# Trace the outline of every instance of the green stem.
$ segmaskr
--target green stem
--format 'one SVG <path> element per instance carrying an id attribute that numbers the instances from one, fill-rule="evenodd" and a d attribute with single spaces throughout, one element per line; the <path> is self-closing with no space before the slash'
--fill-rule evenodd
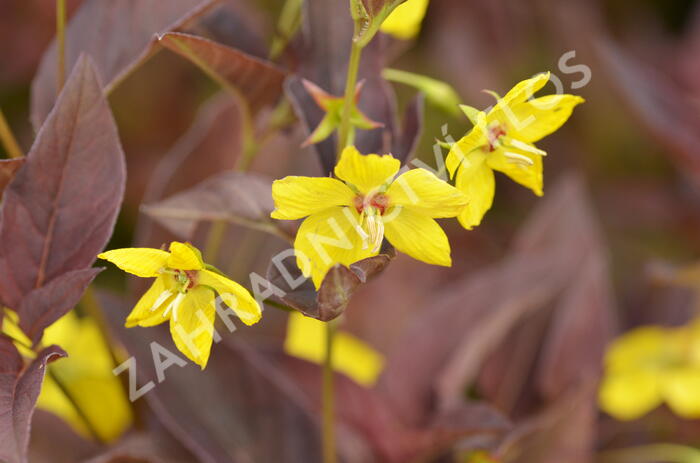
<path id="1" fill-rule="evenodd" d="M 344 99 L 344 104 L 341 122 L 338 132 L 338 147 L 337 156 L 339 157 L 345 147 L 349 144 L 350 127 L 350 120 L 352 111 L 355 105 L 355 92 L 362 48 L 357 42 L 353 40 L 351 48 L 351 52 L 348 67 L 346 85 Z"/>
<path id="2" fill-rule="evenodd" d="M 275 60 L 285 49 L 290 41 L 301 25 L 302 10 L 303 4 L 303 0 L 286 0 L 282 8 L 278 22 L 277 30 L 271 45 L 269 55 L 269 60 Z"/>
<path id="3" fill-rule="evenodd" d="M 323 415 L 322 428 L 323 458 L 323 463 L 334 463 L 337 461 L 335 440 L 334 392 L 333 361 L 333 343 L 336 331 L 336 326 L 333 320 L 325 323 L 326 329 L 326 335 L 324 341 L 325 356 L 323 366 L 323 374 L 322 395 Z"/>
<path id="4" fill-rule="evenodd" d="M 672 444 L 653 444 L 651 445 L 641 446 L 617 450 L 613 450 L 601 453 L 598 459 L 599 463 L 650 463 L 662 460 L 667 463 L 700 463 L 700 450 L 687 446 Z"/>
<path id="5" fill-rule="evenodd" d="M 252 162 L 260 151 L 267 143 L 271 139 L 282 129 L 288 126 L 295 121 L 291 106 L 289 102 L 286 98 L 282 98 L 271 114 L 269 121 L 265 129 L 259 136 L 255 134 L 253 127 L 244 125 L 243 129 L 243 145 L 242 154 L 237 160 L 235 169 L 240 172 L 245 172 L 249 169 Z"/>
<path id="6" fill-rule="evenodd" d="M 1 110 L 0 111 L 0 139 L 7 153 L 10 158 L 20 158 L 24 155 L 12 132 Z"/>
<path id="7" fill-rule="evenodd" d="M 65 0 L 56 0 L 56 21 L 57 43 L 57 94 L 60 94 L 61 91 L 65 82 L 65 31 L 66 11 Z"/>
<path id="8" fill-rule="evenodd" d="M 214 263 L 222 243 L 227 227 L 225 220 L 216 220 L 211 224 L 205 245 L 204 254 L 204 261 Z"/>

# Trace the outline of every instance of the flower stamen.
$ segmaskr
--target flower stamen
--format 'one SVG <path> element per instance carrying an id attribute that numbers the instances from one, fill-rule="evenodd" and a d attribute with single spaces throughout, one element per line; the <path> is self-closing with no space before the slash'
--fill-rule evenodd
<path id="1" fill-rule="evenodd" d="M 357 195 L 354 200 L 354 205 L 356 210 L 360 215 L 360 227 L 367 232 L 369 244 L 373 252 L 377 252 L 381 247 L 384 235 L 384 225 L 382 217 L 388 208 L 389 203 L 389 199 L 386 194 L 379 192 L 367 196 Z M 366 240 L 363 249 L 367 249 L 369 247 Z"/>
<path id="2" fill-rule="evenodd" d="M 175 322 L 177 322 L 177 311 L 182 301 L 186 297 L 186 293 L 180 292 L 175 298 L 167 307 L 163 314 L 163 318 L 167 318 L 167 317 L 172 309 L 172 317 Z"/>
<path id="3" fill-rule="evenodd" d="M 379 251 L 384 235 L 384 224 L 379 210 L 374 207 L 370 207 L 365 210 L 364 215 L 366 216 L 367 230 L 369 242 L 372 247 L 372 252 L 376 252 Z"/>
<path id="4" fill-rule="evenodd" d="M 517 153 L 505 151 L 504 155 L 508 161 L 522 167 L 529 167 L 534 165 L 534 161 L 526 156 Z"/>
<path id="5" fill-rule="evenodd" d="M 154 303 L 150 310 L 152 312 L 156 310 L 173 295 L 172 291 L 168 290 L 163 291 Z"/>

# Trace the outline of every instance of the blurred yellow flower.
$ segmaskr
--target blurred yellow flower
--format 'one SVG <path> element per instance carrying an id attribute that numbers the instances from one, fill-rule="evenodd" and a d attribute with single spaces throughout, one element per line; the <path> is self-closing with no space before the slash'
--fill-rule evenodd
<path id="1" fill-rule="evenodd" d="M 65 421 L 78 433 L 87 438 L 96 438 L 104 442 L 112 442 L 121 436 L 131 425 L 133 419 L 131 406 L 120 380 L 111 372 L 115 366 L 110 349 L 96 322 L 90 318 L 81 318 L 71 311 L 48 328 L 42 337 L 41 345 L 55 344 L 61 347 L 68 353 L 68 357 L 60 359 L 48 366 L 50 373 L 46 375 L 37 403 L 37 408 L 53 413 Z M 24 357 L 31 358 L 35 356 L 34 351 L 23 346 L 31 345 L 31 341 L 23 334 L 17 324 L 17 314 L 8 310 L 2 329 L 3 333 L 18 341 L 16 345 Z"/>
<path id="2" fill-rule="evenodd" d="M 126 327 L 140 326 L 145 327 L 154 326 L 169 320 L 171 335 L 178 349 L 191 360 L 204 369 L 208 361 L 213 340 L 213 329 L 216 313 L 215 297 L 217 293 L 223 303 L 230 307 L 244 323 L 250 325 L 260 321 L 262 309 L 245 288 L 224 276 L 214 268 L 204 263 L 200 252 L 188 243 L 172 242 L 168 252 L 159 249 L 143 248 L 130 248 L 107 251 L 97 256 L 113 263 L 126 272 L 145 278 L 156 277 L 155 282 L 138 302 L 126 321 Z"/>
<path id="3" fill-rule="evenodd" d="M 348 266 L 362 259 L 378 254 L 384 237 L 398 250 L 426 263 L 447 266 L 451 266 L 450 247 L 447 237 L 434 218 L 456 217 L 467 203 L 467 198 L 458 190 L 423 168 L 410 170 L 395 178 L 400 168 L 400 161 L 389 155 L 362 155 L 351 145 L 344 150 L 334 172 L 337 178 L 322 178 L 291 176 L 273 182 L 272 193 L 276 208 L 271 215 L 274 219 L 293 220 L 307 217 L 298 230 L 294 245 L 297 256 L 297 264 L 306 277 L 311 276 L 316 288 L 320 287 L 324 277 L 330 268 L 337 264 Z"/>
<path id="4" fill-rule="evenodd" d="M 543 171 L 542 158 L 547 153 L 532 144 L 562 127 L 571 115 L 574 107 L 584 101 L 582 97 L 565 94 L 557 94 L 529 99 L 549 81 L 550 73 L 544 73 L 519 83 L 502 98 L 497 96 L 497 103 L 488 113 L 463 105 L 462 109 L 475 126 L 469 133 L 452 146 L 446 161 L 446 166 L 452 177 L 456 174 L 456 187 L 467 194 L 470 202 L 458 217 L 461 224 L 468 230 L 478 225 L 492 204 L 495 191 L 494 170 L 502 172 L 516 182 L 530 189 L 538 196 L 543 195 Z"/>
<path id="5" fill-rule="evenodd" d="M 108 346 L 96 322 L 90 318 L 79 318 L 74 312 L 70 312 L 46 330 L 43 340 L 45 345 L 55 344 L 61 346 L 69 356 L 50 365 L 52 376 L 47 376 L 37 403 L 37 407 L 51 412 L 61 417 L 83 436 L 90 437 L 93 432 L 101 441 L 110 442 L 116 440 L 130 427 L 132 420 L 131 406 L 119 378 L 112 373 L 114 363 Z M 65 395 L 70 393 L 70 399 Z"/>
<path id="6" fill-rule="evenodd" d="M 384 21 L 380 27 L 381 31 L 394 36 L 400 39 L 410 39 L 418 35 L 420 31 L 422 21 L 426 13 L 429 2 L 429 0 L 409 0 L 397 6 Z"/>
<path id="7" fill-rule="evenodd" d="M 370 387 L 374 385 L 384 366 L 384 357 L 370 346 L 359 339 L 345 332 L 337 332 L 333 339 L 332 363 L 334 370 L 344 374 L 363 386 Z M 312 362 L 319 364 L 323 363 L 325 356 L 325 343 L 327 332 L 324 322 L 305 316 L 298 312 L 292 312 L 289 317 L 284 348 L 287 354 Z"/>
<path id="8" fill-rule="evenodd" d="M 605 359 L 605 374 L 599 390 L 599 401 L 602 409 L 616 418 L 622 420 L 632 420 L 640 417 L 662 404 L 667 403 L 674 413 L 685 418 L 700 418 L 700 319 L 687 326 L 678 328 L 666 328 L 655 326 L 638 328 L 618 338 L 608 349 Z"/>

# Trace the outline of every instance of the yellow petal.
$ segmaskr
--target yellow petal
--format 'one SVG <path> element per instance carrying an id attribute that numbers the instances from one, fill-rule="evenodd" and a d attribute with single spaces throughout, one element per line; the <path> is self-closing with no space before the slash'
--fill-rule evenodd
<path id="1" fill-rule="evenodd" d="M 639 418 L 659 406 L 662 402 L 661 388 L 658 375 L 653 372 L 642 370 L 627 373 L 615 374 L 606 374 L 599 390 L 599 403 L 602 410 L 619 420 L 631 420 Z"/>
<path id="2" fill-rule="evenodd" d="M 690 364 L 700 368 L 700 318 L 697 318 L 691 322 L 688 328 L 689 338 L 687 350 L 687 354 L 689 359 Z"/>
<path id="3" fill-rule="evenodd" d="M 670 330 L 657 326 L 644 326 L 630 331 L 616 339 L 609 347 L 605 355 L 605 366 L 608 371 L 617 372 L 634 371 L 642 367 L 657 364 L 662 365 L 669 356 L 669 336 Z"/>
<path id="4" fill-rule="evenodd" d="M 334 336 L 333 355 L 333 364 L 334 370 L 342 373 L 351 378 L 358 383 L 367 387 L 374 385 L 384 366 L 384 357 L 370 346 L 361 340 L 347 333 L 340 331 Z M 322 322 L 295 311 L 291 313 L 288 320 L 287 331 L 284 347 L 286 353 L 305 360 L 319 364 L 323 362 L 325 354 L 326 328 Z"/>
<path id="5" fill-rule="evenodd" d="M 440 179 L 430 172 L 424 169 L 419 168 L 410 170 L 402 174 L 394 181 L 386 192 L 390 205 L 413 209 L 432 218 L 456 217 L 467 203 L 467 199 L 462 192 Z"/>
<path id="6" fill-rule="evenodd" d="M 201 254 L 197 249 L 187 243 L 175 242 L 175 241 L 170 244 L 170 255 L 168 259 L 168 267 L 172 269 L 187 270 L 199 270 L 204 268 L 204 263 L 202 259 Z"/>
<path id="7" fill-rule="evenodd" d="M 37 354 L 30 348 L 26 346 L 32 346 L 32 341 L 22 330 L 19 326 L 19 317 L 16 312 L 8 308 L 4 308 L 4 318 L 2 318 L 3 312 L 0 312 L 0 331 L 15 341 L 14 343 L 20 354 L 28 358 L 33 358 Z"/>
<path id="8" fill-rule="evenodd" d="M 501 147 L 492 152 L 487 154 L 487 162 L 490 167 L 505 174 L 516 182 L 532 190 L 538 196 L 543 196 L 543 167 L 542 156 L 538 155 L 534 155 L 522 150 L 510 147 Z M 506 152 L 512 152 L 519 156 L 529 159 L 532 164 L 526 166 L 507 157 Z"/>
<path id="9" fill-rule="evenodd" d="M 460 224 L 467 229 L 471 229 L 480 224 L 484 215 L 491 207 L 493 202 L 495 191 L 495 178 L 492 170 L 485 161 L 486 157 L 482 151 L 473 153 L 458 171 L 455 184 L 458 189 L 464 193 L 469 203 L 462 210 L 458 217 Z"/>
<path id="10" fill-rule="evenodd" d="M 355 196 L 351 189 L 344 183 L 334 178 L 327 178 L 288 176 L 283 179 L 274 181 L 272 187 L 272 194 L 276 208 L 271 215 L 272 219 L 291 220 L 302 218 L 321 211 L 329 207 L 336 206 L 351 205 Z"/>
<path id="11" fill-rule="evenodd" d="M 380 30 L 401 39 L 409 39 L 418 35 L 422 21 L 425 15 L 428 6 L 429 0 L 409 0 L 397 6 L 381 25 Z"/>
<path id="12" fill-rule="evenodd" d="M 663 385 L 663 394 L 667 402 L 674 413 L 684 418 L 693 419 L 700 418 L 700 369 L 696 368 L 683 368 L 674 370 L 665 373 Z"/>
<path id="13" fill-rule="evenodd" d="M 354 146 L 348 146 L 344 150 L 338 163 L 335 168 L 335 175 L 342 180 L 354 186 L 361 192 L 366 194 L 374 191 L 383 185 L 391 181 L 400 169 L 400 161 L 394 158 L 390 155 L 384 155 L 380 156 L 375 154 L 362 155 Z"/>
<path id="14" fill-rule="evenodd" d="M 163 316 L 163 312 L 168 303 L 175 297 L 174 293 L 169 291 L 169 286 L 166 279 L 170 277 L 166 275 L 160 275 L 154 282 L 144 295 L 140 299 L 127 318 L 125 325 L 128 328 L 136 326 L 148 327 L 157 325 L 167 320 L 167 318 Z"/>
<path id="15" fill-rule="evenodd" d="M 528 101 L 513 107 L 513 116 L 516 122 L 508 125 L 514 129 L 512 136 L 526 142 L 533 143 L 559 129 L 570 117 L 575 106 L 586 101 L 578 96 L 566 94 L 562 95 L 549 95 Z"/>
<path id="16" fill-rule="evenodd" d="M 473 125 L 477 125 L 479 120 L 479 116 L 483 113 L 479 109 L 463 104 L 459 104 L 459 108 L 467 117 Z"/>
<path id="17" fill-rule="evenodd" d="M 199 273 L 199 279 L 198 284 L 207 286 L 213 289 L 221 298 L 224 303 L 233 310 L 236 314 L 245 324 L 250 325 L 256 323 L 261 319 L 262 311 L 259 305 L 251 295 L 248 290 L 239 284 L 223 276 L 208 270 L 204 270 Z"/>
<path id="18" fill-rule="evenodd" d="M 451 266 L 450 247 L 447 236 L 437 222 L 428 216 L 408 208 L 395 207 L 389 210 L 384 217 L 385 235 L 388 241 L 398 250 L 418 260 L 431 264 L 446 266 Z"/>
<path id="19" fill-rule="evenodd" d="M 179 307 L 170 317 L 170 332 L 176 346 L 184 355 L 204 369 L 207 365 L 213 340 L 213 330 L 216 311 L 215 306 L 215 294 L 210 288 L 199 286 L 189 291 Z"/>
<path id="20" fill-rule="evenodd" d="M 504 120 L 502 111 L 511 109 L 524 102 L 530 98 L 548 82 L 550 78 L 550 72 L 541 73 L 529 79 L 524 80 L 515 85 L 503 98 L 499 100 L 489 116 L 497 117 L 500 120 Z"/>
<path id="21" fill-rule="evenodd" d="M 359 215 L 354 208 L 346 207 L 333 207 L 312 215 L 303 221 L 297 233 L 294 245 L 297 255 L 297 261 L 299 268 L 303 271 L 305 276 L 311 276 L 316 288 L 319 288 L 328 270 L 336 264 L 348 266 L 353 263 L 376 254 L 368 242 L 366 233 L 359 226 Z"/>
<path id="22" fill-rule="evenodd" d="M 142 277 L 153 277 L 158 276 L 160 269 L 167 266 L 167 261 L 170 253 L 162 250 L 147 248 L 124 248 L 104 252 L 98 255 L 98 257 L 113 263 L 126 272 Z"/>
<path id="23" fill-rule="evenodd" d="M 487 143 L 485 120 L 485 114 L 481 111 L 477 117 L 478 121 L 474 128 L 457 142 L 451 148 L 446 159 L 446 167 L 450 173 L 450 177 L 454 177 L 456 171 L 460 164 L 472 154 L 478 151 Z"/>
<path id="24" fill-rule="evenodd" d="M 109 348 L 96 322 L 90 318 L 78 318 L 74 312 L 70 312 L 46 330 L 43 340 L 44 344 L 59 344 L 66 350 L 69 356 L 50 365 L 51 371 L 61 382 L 63 389 L 49 376 L 47 376 L 37 403 L 37 407 L 57 415 L 83 436 L 92 438 L 88 428 L 93 429 L 101 440 L 111 442 L 119 437 L 130 427 L 132 420 L 131 407 L 119 378 L 112 373 L 114 366 Z M 72 400 L 77 403 L 82 414 L 78 413 Z M 66 391 L 70 395 L 71 401 L 66 395 Z M 86 424 L 86 419 L 89 423 L 89 428 Z"/>

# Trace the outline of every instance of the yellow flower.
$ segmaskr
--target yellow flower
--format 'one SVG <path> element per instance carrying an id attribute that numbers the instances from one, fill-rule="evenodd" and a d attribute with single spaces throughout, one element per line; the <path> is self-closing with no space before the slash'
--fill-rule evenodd
<path id="1" fill-rule="evenodd" d="M 293 220 L 307 217 L 298 230 L 294 244 L 298 265 L 306 277 L 311 276 L 315 286 L 319 288 L 328 270 L 336 264 L 348 265 L 368 257 L 377 255 L 384 237 L 398 250 L 427 263 L 446 266 L 451 266 L 450 247 L 447 237 L 434 218 L 456 217 L 468 201 L 460 191 L 423 169 L 412 169 L 395 178 L 400 168 L 400 161 L 389 155 L 361 155 L 352 145 L 344 150 L 334 172 L 337 179 L 290 176 L 273 182 L 272 193 L 276 208 L 271 215 L 274 219 Z"/>
<path id="2" fill-rule="evenodd" d="M 169 320 L 171 334 L 177 348 L 186 356 L 204 369 L 210 354 L 216 310 L 215 296 L 218 294 L 222 302 L 232 309 L 246 325 L 257 323 L 261 317 L 261 308 L 247 290 L 203 262 L 200 252 L 188 243 L 172 242 L 168 251 L 148 248 L 128 248 L 108 251 L 97 256 L 113 263 L 123 270 L 141 277 L 157 279 L 138 302 L 126 321 L 126 327 L 140 326 L 145 327 L 154 326 Z"/>
<path id="3" fill-rule="evenodd" d="M 610 346 L 605 358 L 605 374 L 599 392 L 599 402 L 602 409 L 611 415 L 621 420 L 632 420 L 642 416 L 665 402 L 678 415 L 685 418 L 700 418 L 700 319 L 689 326 L 677 328 L 667 328 L 651 326 L 636 329 L 620 337 Z"/>
<path id="4" fill-rule="evenodd" d="M 120 379 L 111 372 L 115 366 L 109 347 L 96 322 L 90 318 L 79 318 L 73 310 L 45 330 L 41 345 L 57 344 L 67 352 L 69 356 L 49 364 L 50 374 L 46 374 L 37 403 L 37 408 L 50 412 L 61 418 L 77 432 L 87 438 L 97 438 L 104 442 L 112 442 L 121 436 L 131 425 L 133 419 L 131 407 Z M 25 346 L 32 343 L 23 333 L 17 324 L 18 320 L 17 314 L 6 309 L 6 316 L 1 331 L 19 342 L 15 343 L 22 355 L 28 358 L 34 358 L 36 354 Z"/>
<path id="5" fill-rule="evenodd" d="M 574 107 L 584 101 L 582 97 L 565 94 L 557 94 L 529 99 L 549 81 L 550 73 L 544 73 L 519 83 L 502 98 L 497 98 L 497 103 L 488 113 L 466 106 L 460 106 L 475 127 L 451 148 L 445 164 L 452 177 L 456 174 L 456 187 L 467 194 L 470 202 L 458 217 L 461 224 L 468 229 L 478 225 L 492 204 L 495 191 L 494 170 L 502 172 L 516 182 L 530 189 L 538 196 L 543 195 L 543 171 L 542 158 L 547 153 L 532 144 L 554 132 L 566 122 L 572 113 Z"/>
<path id="6" fill-rule="evenodd" d="M 68 353 L 68 357 L 49 365 L 54 377 L 47 376 L 37 403 L 37 407 L 51 412 L 61 417 L 78 432 L 87 437 L 94 433 L 101 441 L 110 442 L 116 440 L 130 427 L 132 420 L 131 407 L 120 380 L 112 372 L 114 365 L 109 348 L 96 322 L 90 318 L 80 318 L 72 311 L 47 329 L 43 339 L 44 344 L 58 344 Z M 73 405 L 74 401 L 80 408 L 80 414 Z M 70 399 L 65 395 L 67 391 L 70 395 Z"/>
<path id="7" fill-rule="evenodd" d="M 429 2 L 429 0 L 409 0 L 397 6 L 385 20 L 380 27 L 381 31 L 394 36 L 400 39 L 410 39 L 418 35 L 420 31 L 422 21 L 426 13 Z"/>
<path id="8" fill-rule="evenodd" d="M 359 339 L 347 333 L 340 331 L 334 335 L 332 355 L 332 363 L 334 370 L 344 374 L 363 386 L 370 387 L 374 385 L 384 366 L 384 357 L 370 346 Z M 323 322 L 306 316 L 298 312 L 292 312 L 289 317 L 284 348 L 287 354 L 312 362 L 320 364 L 324 361 L 325 353 L 325 343 L 327 332 Z"/>

